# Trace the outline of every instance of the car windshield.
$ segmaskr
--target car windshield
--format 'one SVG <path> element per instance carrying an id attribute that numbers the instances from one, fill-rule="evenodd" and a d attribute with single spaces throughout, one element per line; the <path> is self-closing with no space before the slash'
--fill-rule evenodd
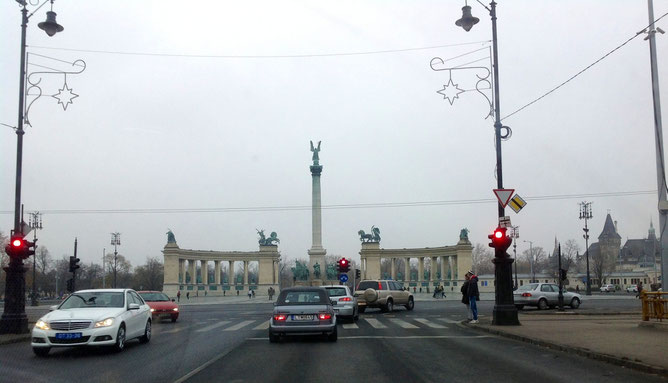
<path id="1" fill-rule="evenodd" d="M 119 308 L 124 307 L 124 293 L 120 292 L 81 292 L 70 295 L 60 306 L 59 309 L 62 310 L 67 309 L 86 308 L 117 307 Z"/>
<path id="2" fill-rule="evenodd" d="M 170 301 L 170 299 L 166 294 L 162 293 L 140 293 L 140 295 L 145 301 L 150 302 L 159 302 Z"/>
<path id="3" fill-rule="evenodd" d="M 331 297 L 346 296 L 347 294 L 346 289 L 342 287 L 334 287 L 332 288 L 328 288 L 326 289 L 329 296 Z"/>
<path id="4" fill-rule="evenodd" d="M 324 292 L 320 290 L 315 290 L 289 291 L 290 290 L 282 292 L 278 299 L 277 305 L 298 305 L 321 304 L 326 304 L 330 302 Z"/>
<path id="5" fill-rule="evenodd" d="M 528 291 L 536 289 L 536 286 L 537 288 L 538 284 L 526 284 L 528 285 L 524 285 L 518 288 L 518 291 Z"/>

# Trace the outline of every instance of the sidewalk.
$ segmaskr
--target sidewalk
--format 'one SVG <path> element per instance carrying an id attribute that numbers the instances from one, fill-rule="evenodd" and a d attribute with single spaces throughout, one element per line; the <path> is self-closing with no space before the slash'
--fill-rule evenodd
<path id="1" fill-rule="evenodd" d="M 483 317 L 478 324 L 463 323 L 465 326 L 541 346 L 555 349 L 651 373 L 668 376 L 668 358 L 665 353 L 668 348 L 668 322 L 660 322 L 656 321 L 642 322 L 640 314 L 632 315 L 570 315 L 566 312 L 561 314 L 553 312 L 549 315 L 530 315 L 520 314 L 519 320 L 522 326 L 495 326 L 491 324 L 492 317 Z"/>

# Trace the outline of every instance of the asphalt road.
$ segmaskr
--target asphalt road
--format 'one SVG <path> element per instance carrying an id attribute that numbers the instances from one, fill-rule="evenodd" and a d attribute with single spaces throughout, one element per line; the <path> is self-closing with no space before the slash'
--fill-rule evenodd
<path id="1" fill-rule="evenodd" d="M 463 305 L 455 301 L 416 302 L 416 310 L 409 312 L 401 308 L 387 315 L 371 309 L 356 323 L 343 323 L 339 329 L 339 342 L 332 343 L 316 338 L 294 338 L 276 345 L 268 343 L 266 326 L 272 308 L 272 304 L 183 305 L 178 323 L 164 322 L 155 324 L 153 338 L 147 346 L 131 341 L 124 352 L 118 354 L 102 349 L 53 349 L 47 359 L 35 357 L 27 342 L 0 346 L 0 381 L 53 382 L 218 382 L 269 382 L 273 381 L 338 382 L 459 381 L 534 382 L 598 381 L 613 382 L 657 382 L 666 380 L 639 372 L 474 331 L 459 325 L 465 314 Z M 616 307 L 617 311 L 637 308 L 640 304 L 634 300 L 590 301 L 603 311 Z M 491 315 L 493 302 L 481 302 L 481 315 Z M 534 315 L 528 310 L 523 315 Z"/>

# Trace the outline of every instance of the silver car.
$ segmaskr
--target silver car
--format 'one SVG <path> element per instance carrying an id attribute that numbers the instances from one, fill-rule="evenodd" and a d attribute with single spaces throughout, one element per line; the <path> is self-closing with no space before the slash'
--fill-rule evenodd
<path id="1" fill-rule="evenodd" d="M 281 336 L 298 335 L 326 335 L 330 341 L 337 341 L 336 314 L 325 289 L 320 287 L 294 287 L 282 290 L 275 304 L 269 327 L 269 340 L 273 343 L 279 341 Z"/>
<path id="2" fill-rule="evenodd" d="M 334 309 L 338 317 L 344 317 L 353 321 L 358 320 L 359 316 L 358 309 L 357 298 L 352 295 L 348 287 L 343 285 L 331 285 L 327 286 L 323 286 L 327 292 Z"/>
<path id="3" fill-rule="evenodd" d="M 517 308 L 521 310 L 525 306 L 536 306 L 541 310 L 554 307 L 558 304 L 559 286 L 552 283 L 531 283 L 522 286 L 513 292 L 514 298 L 514 302 Z M 563 297 L 564 305 L 569 306 L 573 309 L 577 309 L 580 305 L 581 301 L 581 296 L 576 293 L 570 292 L 563 290 Z"/>

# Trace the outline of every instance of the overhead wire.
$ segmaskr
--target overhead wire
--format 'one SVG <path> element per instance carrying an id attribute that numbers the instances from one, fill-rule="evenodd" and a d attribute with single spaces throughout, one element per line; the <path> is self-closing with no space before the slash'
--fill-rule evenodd
<path id="1" fill-rule="evenodd" d="M 214 213 L 247 212 L 294 211 L 304 211 L 313 209 L 311 205 L 285 205 L 283 206 L 230 207 L 188 208 L 139 208 L 117 209 L 38 209 L 43 214 L 154 214 L 177 213 Z M 321 205 L 322 210 L 360 209 L 367 208 L 390 208 L 434 206 L 470 205 L 496 203 L 497 199 L 489 198 L 481 199 L 449 200 L 399 202 L 360 203 Z M 657 190 L 647 190 L 643 191 L 627 191 L 571 194 L 532 196 L 523 198 L 528 201 L 538 201 L 568 199 L 576 199 L 598 197 L 619 197 L 654 194 Z M 13 214 L 13 211 L 0 211 L 0 214 Z"/>

